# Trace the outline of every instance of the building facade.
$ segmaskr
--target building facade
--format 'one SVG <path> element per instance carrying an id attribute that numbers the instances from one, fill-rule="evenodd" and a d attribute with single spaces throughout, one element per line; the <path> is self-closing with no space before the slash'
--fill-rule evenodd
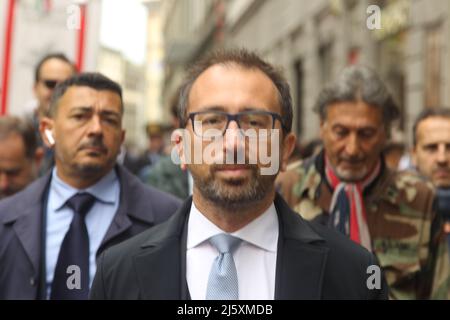
<path id="1" fill-rule="evenodd" d="M 0 114 L 8 114 L 21 115 L 32 112 L 36 105 L 33 93 L 34 79 L 34 69 L 40 59 L 48 53 L 59 52 L 65 53 L 77 66 L 82 71 L 95 69 L 98 51 L 100 24 L 98 17 L 102 7 L 102 1 L 98 0 L 85 1 L 61 0 L 5 0 L 0 2 L 0 102 Z"/>
<path id="2" fill-rule="evenodd" d="M 102 46 L 99 51 L 96 70 L 120 84 L 122 88 L 123 100 L 124 105 L 123 126 L 126 132 L 125 144 L 130 148 L 144 148 L 146 144 L 145 125 L 147 121 L 145 102 L 145 74 L 143 66 L 136 65 L 126 59 L 121 52 L 113 49 Z"/>
<path id="3" fill-rule="evenodd" d="M 209 51 L 213 49 L 222 47 L 224 44 L 225 15 L 226 1 L 220 0 L 164 0 L 161 7 L 162 23 L 162 29 L 164 40 L 164 79 L 162 93 L 162 100 L 164 105 L 168 106 L 172 97 L 176 93 L 186 71 L 190 64 L 201 57 Z"/>
<path id="4" fill-rule="evenodd" d="M 206 49 L 221 46 L 230 47 L 243 47 L 257 51 L 273 63 L 282 67 L 291 86 L 294 102 L 294 129 L 301 141 L 307 141 L 317 137 L 319 124 L 317 115 L 313 111 L 313 106 L 322 87 L 336 76 L 346 65 L 358 63 L 374 67 L 386 82 L 400 107 L 402 116 L 395 129 L 394 138 L 410 143 L 412 125 L 415 117 L 423 108 L 439 106 L 450 106 L 450 0 L 318 0 L 314 1 L 302 0 L 205 0 L 196 2 L 222 8 L 221 15 L 213 30 L 215 34 L 220 34 L 219 41 L 196 42 L 176 31 L 168 32 L 170 28 L 176 28 L 171 21 L 176 20 L 175 13 L 193 23 L 192 9 L 187 1 L 169 0 L 171 10 L 167 11 L 165 35 L 168 43 L 174 42 L 174 34 L 190 44 L 178 43 L 178 47 L 165 47 L 176 55 L 189 52 L 189 58 L 176 61 L 167 58 L 166 88 L 173 83 L 173 70 L 185 66 L 203 54 Z M 205 7 L 198 12 L 208 12 Z"/>

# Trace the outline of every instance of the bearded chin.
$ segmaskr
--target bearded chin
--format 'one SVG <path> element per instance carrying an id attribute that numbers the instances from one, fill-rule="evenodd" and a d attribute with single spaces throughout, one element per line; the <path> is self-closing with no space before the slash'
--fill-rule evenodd
<path id="1" fill-rule="evenodd" d="M 367 170 L 365 166 L 362 170 L 356 172 L 354 171 L 348 170 L 344 170 L 337 168 L 336 169 L 336 174 L 339 178 L 341 181 L 352 182 L 357 182 L 361 180 L 365 177 L 367 176 Z"/>
<path id="2" fill-rule="evenodd" d="M 98 175 L 98 173 L 104 170 L 104 166 L 100 165 L 92 164 L 81 164 L 76 166 L 76 170 L 81 176 L 86 177 L 92 176 L 94 175 Z"/>
<path id="3" fill-rule="evenodd" d="M 113 168 L 116 162 L 116 158 L 112 158 L 107 161 L 108 162 L 103 163 L 99 163 L 87 161 L 83 163 L 77 163 L 76 165 L 76 169 L 79 174 L 85 177 L 89 177 L 101 175 L 108 171 L 109 171 L 109 169 Z"/>
<path id="4" fill-rule="evenodd" d="M 259 169 L 255 167 L 249 180 L 241 178 L 233 178 L 222 180 L 215 177 L 213 173 L 208 178 L 202 179 L 194 176 L 195 183 L 203 197 L 214 203 L 216 205 L 226 209 L 238 213 L 237 209 L 247 208 L 264 199 L 268 193 L 272 190 L 273 183 L 277 175 L 266 175 L 262 176 L 257 173 Z"/>

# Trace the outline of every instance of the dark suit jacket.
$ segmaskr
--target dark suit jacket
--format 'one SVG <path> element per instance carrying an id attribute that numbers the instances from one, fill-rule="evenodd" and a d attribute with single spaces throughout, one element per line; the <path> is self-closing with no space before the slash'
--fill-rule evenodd
<path id="1" fill-rule="evenodd" d="M 35 299 L 41 296 L 43 284 L 42 270 L 43 262 L 42 238 L 44 234 L 42 227 L 43 207 L 46 203 L 47 193 L 51 178 L 51 170 L 47 175 L 37 180 L 20 193 L 0 201 L 0 299 Z M 117 166 L 116 169 L 120 183 L 120 203 L 114 218 L 97 252 L 97 256 L 107 248 L 133 236 L 151 227 L 168 219 L 178 208 L 182 204 L 179 200 L 172 196 L 142 184 L 138 179 L 121 166 Z"/>
<path id="2" fill-rule="evenodd" d="M 280 227 L 276 268 L 275 299 L 379 299 L 388 298 L 384 278 L 381 277 L 381 290 L 369 290 L 366 283 L 370 275 L 367 271 L 367 266 L 376 264 L 374 256 L 365 249 L 333 230 L 306 221 L 290 209 L 281 196 L 277 195 L 275 201 Z M 189 198 L 173 217 L 164 223 L 105 251 L 101 256 L 91 292 L 91 299 L 190 299 L 186 281 L 186 223 L 193 199 Z"/>

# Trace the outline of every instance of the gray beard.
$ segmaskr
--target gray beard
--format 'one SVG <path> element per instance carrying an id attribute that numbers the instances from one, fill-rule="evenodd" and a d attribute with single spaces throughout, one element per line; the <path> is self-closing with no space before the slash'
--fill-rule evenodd
<path id="1" fill-rule="evenodd" d="M 271 176 L 267 175 L 262 176 L 257 173 L 259 169 L 255 167 L 255 169 L 249 182 L 244 182 L 240 179 L 228 180 L 224 182 L 221 182 L 216 179 L 215 180 L 213 175 L 203 180 L 197 177 L 193 177 L 196 185 L 203 197 L 218 206 L 227 210 L 227 211 L 247 208 L 262 200 L 272 189 L 276 175 Z"/>

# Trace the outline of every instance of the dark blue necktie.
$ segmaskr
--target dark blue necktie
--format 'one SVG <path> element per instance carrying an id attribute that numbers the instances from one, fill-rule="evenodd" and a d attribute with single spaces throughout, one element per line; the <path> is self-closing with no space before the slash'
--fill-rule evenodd
<path id="1" fill-rule="evenodd" d="M 85 217 L 95 202 L 95 197 L 87 193 L 78 193 L 69 199 L 65 204 L 72 209 L 74 213 L 70 227 L 63 240 L 58 257 L 53 280 L 52 285 L 50 298 L 57 300 L 77 300 L 88 299 L 89 287 L 89 238 L 87 228 L 85 222 Z"/>

